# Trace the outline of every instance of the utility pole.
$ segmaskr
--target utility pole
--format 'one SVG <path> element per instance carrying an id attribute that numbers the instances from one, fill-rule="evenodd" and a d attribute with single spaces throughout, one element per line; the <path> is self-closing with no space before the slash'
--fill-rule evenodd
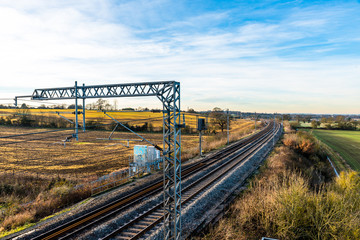
<path id="1" fill-rule="evenodd" d="M 203 156 L 202 151 L 202 132 L 200 129 L 199 134 L 199 147 L 200 157 L 202 157 Z"/>
<path id="2" fill-rule="evenodd" d="M 82 111 L 83 119 L 83 131 L 84 133 L 86 128 L 85 117 L 85 96 L 84 98 L 85 94 L 85 84 L 83 84 L 83 90 L 82 88 L 83 92 L 83 113 Z"/>
<path id="3" fill-rule="evenodd" d="M 227 144 L 229 144 L 229 109 L 227 109 Z"/>
<path id="4" fill-rule="evenodd" d="M 276 125 L 275 118 L 275 112 L 274 114 L 274 121 L 273 134 L 273 146 L 275 146 L 275 141 L 274 143 L 275 139 L 275 123 Z"/>
<path id="5" fill-rule="evenodd" d="M 75 81 L 75 131 L 76 139 L 78 142 L 78 92 L 77 81 Z"/>
<path id="6" fill-rule="evenodd" d="M 256 124 L 257 120 L 256 111 L 255 114 L 255 130 L 256 132 L 257 125 Z"/>

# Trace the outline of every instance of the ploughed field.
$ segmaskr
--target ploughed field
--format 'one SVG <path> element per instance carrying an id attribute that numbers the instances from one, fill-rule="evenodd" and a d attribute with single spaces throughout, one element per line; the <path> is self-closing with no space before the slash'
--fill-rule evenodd
<path id="1" fill-rule="evenodd" d="M 141 142 L 130 142 L 130 147 L 127 148 L 121 145 L 113 145 L 120 142 L 126 145 L 126 141 L 118 141 L 100 140 L 96 138 L 109 138 L 110 131 L 88 131 L 79 135 L 79 142 L 73 139 L 64 146 L 63 141 L 73 133 L 73 129 L 68 131 L 40 134 L 0 140 L 0 167 L 1 171 L 19 173 L 34 174 L 42 176 L 89 179 L 89 180 L 120 168 L 128 166 L 129 162 L 129 155 L 134 144 L 145 144 Z M 0 136 L 28 133 L 39 131 L 46 131 L 50 129 L 17 128 L 11 127 L 0 127 Z M 148 139 L 157 144 L 161 144 L 161 134 L 142 134 Z M 112 137 L 128 139 L 140 139 L 135 136 L 128 133 L 116 132 Z M 13 143 L 1 146 L 2 143 Z M 27 141 L 32 139 L 38 139 L 40 140 Z"/>
<path id="2" fill-rule="evenodd" d="M 112 141 L 108 139 L 112 131 L 106 130 L 88 130 L 84 133 L 79 130 L 79 141 L 73 139 L 64 146 L 63 140 L 72 135 L 74 129 L 66 130 L 59 128 L 50 128 L 20 127 L 0 125 L 0 238 L 18 229 L 22 229 L 23 225 L 28 223 L 33 224 L 41 219 L 90 196 L 92 191 L 89 182 L 109 173 L 128 168 L 129 164 L 132 160 L 133 146 L 138 145 L 150 145 L 145 142 L 133 141 L 141 139 L 130 132 L 115 131 L 111 138 L 124 139 L 129 139 L 129 147 L 126 147 L 128 141 Z M 199 154 L 199 135 L 195 134 L 182 134 L 182 160 L 184 161 Z M 231 123 L 230 141 L 235 141 L 253 132 L 255 122 L 246 120 L 236 120 Z M 222 147 L 226 144 L 226 134 L 218 132 L 217 134 L 210 134 L 203 136 L 203 148 L 205 152 Z M 153 143 L 162 147 L 162 132 L 137 132 Z M 83 188 L 76 187 L 83 183 Z M 13 136 L 9 138 L 5 136 Z"/>
<path id="3" fill-rule="evenodd" d="M 313 134 L 320 140 L 326 144 L 330 147 L 335 151 L 340 154 L 342 158 L 346 160 L 346 161 L 355 171 L 360 171 L 360 131 L 356 131 L 334 130 L 321 130 L 317 129 L 313 130 Z"/>
<path id="4" fill-rule="evenodd" d="M 98 138 L 108 138 L 112 131 L 87 131 L 83 133 L 79 130 L 79 141 L 73 139 L 64 146 L 63 141 L 73 133 L 73 129 L 67 131 L 51 132 L 11 138 L 0 138 L 0 172 L 5 173 L 22 174 L 45 178 L 44 177 L 52 178 L 56 177 L 84 181 L 89 181 L 103 175 L 122 168 L 128 167 L 132 157 L 133 149 L 134 145 L 149 145 L 145 142 L 135 141 L 129 141 L 129 148 L 125 147 L 128 141 L 120 141 L 102 140 Z M 182 148 L 183 156 L 189 156 L 196 154 L 199 139 L 197 134 L 188 135 L 182 134 Z M 57 130 L 59 129 L 29 128 L 0 126 L 0 137 L 19 134 Z M 235 129 L 230 133 L 235 135 L 239 132 L 245 133 L 253 128 L 253 122 L 245 120 L 238 120 L 233 122 L 232 128 Z M 150 141 L 162 147 L 162 133 L 139 133 L 144 137 Z M 120 139 L 141 140 L 135 135 L 128 132 L 116 132 L 111 137 Z M 204 136 L 203 140 L 205 148 L 207 142 L 217 141 L 216 136 Z"/>

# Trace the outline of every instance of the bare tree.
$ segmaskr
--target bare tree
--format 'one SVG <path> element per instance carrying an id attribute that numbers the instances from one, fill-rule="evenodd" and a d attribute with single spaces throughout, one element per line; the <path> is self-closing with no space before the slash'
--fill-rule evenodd
<path id="1" fill-rule="evenodd" d="M 106 100 L 100 98 L 96 101 L 95 106 L 96 106 L 98 110 L 102 110 L 109 105 Z"/>
<path id="2" fill-rule="evenodd" d="M 223 133 L 224 130 L 227 126 L 227 116 L 223 110 L 217 107 L 215 107 L 209 115 L 211 124 L 216 128 L 220 128 Z"/>

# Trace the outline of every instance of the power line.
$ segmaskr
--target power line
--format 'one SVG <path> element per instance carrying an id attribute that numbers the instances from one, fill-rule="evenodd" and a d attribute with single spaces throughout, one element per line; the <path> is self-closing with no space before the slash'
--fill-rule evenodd
<path id="1" fill-rule="evenodd" d="M 18 134 L 14 135 L 2 136 L 0 138 L 11 138 L 24 136 L 33 135 L 42 134 L 46 133 L 57 132 L 66 131 L 73 130 L 72 128 L 70 129 L 71 128 L 67 129 L 53 130 L 48 131 L 38 132 L 32 133 Z"/>
<path id="2" fill-rule="evenodd" d="M 54 105 L 59 105 L 59 104 L 51 102 L 45 101 L 30 100 L 18 99 L 18 101 L 32 102 L 37 103 L 47 104 Z"/>
<path id="3" fill-rule="evenodd" d="M 22 141 L 14 142 L 9 142 L 0 144 L 0 146 L 10 145 L 12 144 L 23 143 L 33 141 L 42 140 L 52 138 L 56 138 L 61 136 L 65 136 L 69 134 L 60 134 L 62 135 L 50 136 L 39 138 L 31 139 Z"/>

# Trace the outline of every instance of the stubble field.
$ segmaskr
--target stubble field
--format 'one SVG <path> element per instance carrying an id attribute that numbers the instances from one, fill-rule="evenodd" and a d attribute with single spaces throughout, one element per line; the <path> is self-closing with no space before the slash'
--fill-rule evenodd
<path id="1" fill-rule="evenodd" d="M 71 136 L 74 130 L 62 131 L 56 131 L 59 129 L 47 129 L 14 127 L 0 126 L 0 137 L 37 132 L 50 132 L 11 138 L 0 138 L 0 171 L 4 173 L 25 174 L 41 177 L 59 177 L 84 181 L 94 180 L 98 177 L 111 172 L 128 166 L 135 145 L 148 145 L 144 142 L 139 142 L 140 138 L 133 134 L 128 132 L 115 132 L 111 138 L 124 139 L 129 139 L 129 147 L 125 147 L 128 141 L 122 141 L 102 140 L 109 137 L 112 131 L 87 131 L 79 134 L 79 141 L 72 139 L 64 145 L 65 138 Z M 188 135 L 182 134 L 182 152 L 184 157 L 190 157 L 197 154 L 198 136 L 197 134 Z M 245 120 L 238 120 L 233 123 L 234 130 L 230 135 L 236 135 L 240 132 L 245 132 L 253 127 L 253 122 Z M 162 147 L 162 133 L 140 133 L 143 137 L 156 144 Z M 211 143 L 220 139 L 220 134 L 217 136 L 204 136 L 204 150 L 209 150 L 206 145 Z"/>
<path id="2" fill-rule="evenodd" d="M 26 127 L 0 126 L 0 237 L 21 229 L 28 224 L 32 225 L 43 218 L 90 196 L 89 182 L 109 173 L 127 168 L 132 160 L 133 145 L 149 145 L 144 142 L 139 142 L 140 138 L 131 133 L 122 131 L 115 131 L 111 138 L 124 139 L 129 139 L 129 147 L 126 140 L 116 141 L 108 139 L 111 131 L 88 130 L 84 133 L 80 131 L 78 141 L 72 139 L 64 145 L 63 140 L 71 136 L 74 130 Z M 182 134 L 182 160 L 185 161 L 199 154 L 198 143 L 200 137 L 196 134 Z M 230 136 L 230 141 L 235 141 L 253 132 L 254 126 L 253 121 L 245 120 L 232 121 Z M 205 152 L 222 147 L 226 144 L 226 132 L 208 135 L 203 136 L 203 148 Z M 162 147 L 162 132 L 138 132 L 146 139 Z M 76 188 L 79 184 L 83 184 L 83 188 Z M 121 119 L 126 119 L 122 115 Z"/>

